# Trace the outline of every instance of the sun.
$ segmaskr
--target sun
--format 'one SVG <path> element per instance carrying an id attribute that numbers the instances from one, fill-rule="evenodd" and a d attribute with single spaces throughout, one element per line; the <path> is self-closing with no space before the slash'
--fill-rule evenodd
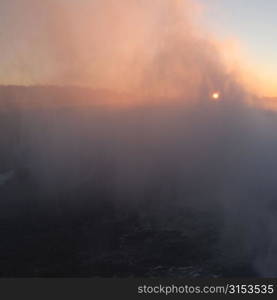
<path id="1" fill-rule="evenodd" d="M 211 95 L 212 100 L 217 101 L 220 99 L 220 93 L 218 92 L 213 92 Z"/>

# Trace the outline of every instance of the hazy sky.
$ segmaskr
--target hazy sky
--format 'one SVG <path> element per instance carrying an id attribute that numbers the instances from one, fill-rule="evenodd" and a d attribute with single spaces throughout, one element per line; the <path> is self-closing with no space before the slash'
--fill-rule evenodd
<path id="1" fill-rule="evenodd" d="M 261 72 L 264 79 L 268 81 L 268 94 L 277 96 L 277 10 L 277 0 L 198 0 L 205 5 L 204 15 L 207 22 L 211 29 L 224 38 L 234 38 L 238 40 L 244 48 L 253 64 Z"/>
<path id="2" fill-rule="evenodd" d="M 101 64 L 101 57 L 103 62 L 112 57 L 122 56 L 127 50 L 135 55 L 136 59 L 141 56 L 141 43 L 149 40 L 148 44 L 153 45 L 153 37 L 157 36 L 153 29 L 157 29 L 160 16 L 154 14 L 155 20 L 151 17 L 150 8 L 155 5 L 160 11 L 170 0 L 155 0 L 147 2 L 133 1 L 141 9 L 134 8 L 130 11 L 131 4 L 127 1 L 120 5 L 124 8 L 117 9 L 117 14 L 125 18 L 115 18 L 111 7 L 116 6 L 117 1 L 111 0 L 47 0 L 42 1 L 30 0 L 0 0 L 0 80 L 1 84 L 20 83 L 35 83 L 46 82 L 50 77 L 52 82 L 59 81 L 61 76 L 67 82 L 74 82 L 75 78 L 85 81 L 89 78 L 90 68 L 97 72 L 97 77 L 101 78 L 101 71 L 105 69 Z M 241 65 L 249 67 L 252 73 L 260 77 L 261 93 L 266 96 L 277 96 L 277 20 L 276 16 L 277 8 L 277 0 L 175 0 L 182 2 L 203 4 L 203 15 L 204 29 L 208 29 L 217 39 L 234 41 L 242 51 L 241 60 Z M 127 64 L 125 56 L 122 64 L 109 64 L 109 76 L 114 78 L 119 69 Z M 184 16 L 194 14 L 193 5 L 186 4 Z M 143 2 L 146 7 L 143 11 L 140 6 Z M 104 37 L 99 43 L 99 35 Z M 139 50 L 137 55 L 133 48 Z M 96 83 L 95 76 L 90 75 Z M 147 48 L 148 53 L 153 48 Z"/>

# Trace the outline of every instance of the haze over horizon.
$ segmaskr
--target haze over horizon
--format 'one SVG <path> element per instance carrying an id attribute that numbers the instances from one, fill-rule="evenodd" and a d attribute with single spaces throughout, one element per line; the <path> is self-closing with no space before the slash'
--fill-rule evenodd
<path id="1" fill-rule="evenodd" d="M 189 76 L 195 81 L 191 86 L 202 88 L 197 61 L 188 46 L 188 42 L 196 48 L 203 48 L 201 56 L 205 57 L 206 63 L 213 60 L 225 67 L 225 77 L 234 77 L 242 86 L 263 99 L 277 96 L 275 89 L 274 67 L 268 68 L 268 60 L 276 66 L 277 58 L 272 53 L 275 44 L 267 44 L 262 40 L 266 34 L 273 37 L 268 26 L 261 26 L 263 19 L 274 24 L 270 14 L 258 15 L 260 0 L 255 1 L 256 6 L 247 6 L 245 1 L 234 1 L 232 5 L 227 1 L 175 0 L 156 0 L 149 3 L 133 1 L 120 5 L 112 0 L 97 1 L 49 0 L 39 3 L 33 0 L 18 0 L 12 1 L 4 0 L 0 2 L 1 54 L 0 84 L 37 85 L 75 85 L 96 88 L 113 89 L 135 93 L 141 93 L 144 89 L 149 94 L 170 94 L 174 96 L 187 92 L 176 90 L 180 80 L 187 81 Z M 264 9 L 270 11 L 275 2 L 270 1 Z M 166 55 L 167 65 L 161 63 Z M 147 82 L 152 80 L 151 89 Z M 186 60 L 191 61 L 189 69 Z M 243 26 L 251 21 L 251 26 Z M 157 73 L 161 70 L 158 80 Z"/>

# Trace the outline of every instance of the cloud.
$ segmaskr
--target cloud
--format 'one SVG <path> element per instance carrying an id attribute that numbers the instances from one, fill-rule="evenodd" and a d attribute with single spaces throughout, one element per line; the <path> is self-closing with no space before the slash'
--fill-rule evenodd
<path id="1" fill-rule="evenodd" d="M 24 0 L 11 4 L 8 0 L 1 3 L 3 17 L 1 26 L 4 30 L 4 37 L 1 42 L 2 58 L 4 65 L 1 77 L 3 83 L 14 84 L 34 84 L 79 85 L 130 93 L 142 97 L 146 95 L 175 98 L 180 97 L 193 99 L 199 97 L 199 91 L 229 87 L 234 84 L 235 77 L 231 75 L 225 65 L 220 53 L 220 46 L 198 27 L 196 21 L 199 16 L 199 6 L 196 1 L 182 0 L 167 1 L 161 0 L 148 1 L 144 0 L 118 1 L 109 0 L 79 1 L 48 0 L 39 4 L 35 1 L 29 0 Z"/>

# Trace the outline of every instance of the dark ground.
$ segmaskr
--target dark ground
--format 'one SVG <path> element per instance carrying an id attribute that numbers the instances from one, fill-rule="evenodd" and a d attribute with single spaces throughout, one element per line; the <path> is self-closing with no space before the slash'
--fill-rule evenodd
<path id="1" fill-rule="evenodd" d="M 170 198 L 174 198 L 170 184 L 176 185 L 175 178 L 159 178 L 156 184 L 154 179 L 150 191 L 143 191 L 144 196 L 137 196 L 140 204 L 129 207 L 125 203 L 134 203 L 126 196 L 122 204 L 108 184 L 102 186 L 101 182 L 107 182 L 108 171 L 103 171 L 98 183 L 90 186 L 90 177 L 84 185 L 56 193 L 41 189 L 33 173 L 28 169 L 28 165 L 37 161 L 32 156 L 36 151 L 29 153 L 29 148 L 24 146 L 24 129 L 30 139 L 27 131 L 37 125 L 36 119 L 29 124 L 28 119 L 36 116 L 35 109 L 25 115 L 20 108 L 46 103 L 50 106 L 59 103 L 59 99 L 66 99 L 67 104 L 75 101 L 76 95 L 80 96 L 80 91 L 56 89 L 35 88 L 1 87 L 0 92 L 1 107 L 0 112 L 0 277 L 91 277 L 95 276 L 108 277 L 148 277 L 152 276 L 175 277 L 252 277 L 257 276 L 251 265 L 251 259 L 233 260 L 224 254 L 233 250 L 219 247 L 222 236 L 222 226 L 221 213 L 215 213 L 213 208 L 207 211 L 191 200 L 190 188 L 195 199 L 208 199 L 207 191 L 214 190 L 213 181 L 209 182 L 209 176 L 204 172 L 202 184 L 197 185 L 198 176 L 187 183 L 188 193 L 184 191 L 183 203 L 193 202 L 192 207 L 178 207 L 179 203 L 171 204 Z M 40 150 L 39 154 L 44 155 L 44 144 L 52 142 L 51 135 L 60 129 L 58 120 L 53 126 Z M 132 135 L 131 146 L 140 145 L 141 141 Z M 43 127 L 38 127 L 36 139 L 44 136 Z M 72 116 L 69 112 L 70 120 L 78 120 L 82 118 L 74 111 Z M 101 155 L 103 146 L 107 147 L 101 134 L 99 143 Z M 169 173 L 178 167 L 171 164 L 173 160 L 169 160 Z M 57 120 L 68 113 L 66 107 L 63 112 L 57 114 Z M 29 159 L 25 165 L 25 158 L 20 151 L 20 146 Z M 82 91 L 82 99 L 87 100 L 87 91 Z M 146 154 L 151 148 L 145 146 L 141 151 Z M 129 146 L 129 140 L 125 141 L 123 129 L 123 144 Z M 134 149 L 134 155 L 138 156 L 141 152 Z M 91 115 L 98 120 L 97 111 Z M 87 147 L 83 148 L 82 154 L 88 152 Z M 59 142 L 56 151 L 64 142 Z M 47 101 L 39 101 L 45 96 Z M 69 131 L 73 128 L 69 126 L 65 132 Z M 55 108 L 50 115 L 57 113 Z M 9 179 L 2 180 L 8 174 Z M 92 118 L 89 114 L 89 125 Z M 67 125 L 67 117 L 63 122 Z M 111 122 L 109 129 L 115 124 Z M 82 125 L 77 135 L 82 131 Z M 110 138 L 110 132 L 105 138 Z M 74 170 L 74 164 L 69 170 Z"/>
<path id="2" fill-rule="evenodd" d="M 2 277 L 115 277 L 230 277 L 256 276 L 255 272 L 247 262 L 238 264 L 225 264 L 219 259 L 220 255 L 215 246 L 219 237 L 219 227 L 205 219 L 206 215 L 197 215 L 201 212 L 187 212 L 186 219 L 188 223 L 194 224 L 191 228 L 191 232 L 173 229 L 165 226 L 161 226 L 150 217 L 141 217 L 133 209 L 121 211 L 104 199 L 107 195 L 106 191 L 83 195 L 72 194 L 67 198 L 83 200 L 83 206 L 63 205 L 57 203 L 65 203 L 62 198 L 68 196 L 60 195 L 61 199 L 52 207 L 45 208 L 38 204 L 40 195 L 30 181 L 16 173 L 12 179 L 0 188 L 1 208 L 0 234 L 1 238 L 0 251 L 0 273 Z M 92 207 L 84 198 L 90 199 L 90 197 L 102 199 Z M 196 225 L 200 218 L 207 226 Z"/>

